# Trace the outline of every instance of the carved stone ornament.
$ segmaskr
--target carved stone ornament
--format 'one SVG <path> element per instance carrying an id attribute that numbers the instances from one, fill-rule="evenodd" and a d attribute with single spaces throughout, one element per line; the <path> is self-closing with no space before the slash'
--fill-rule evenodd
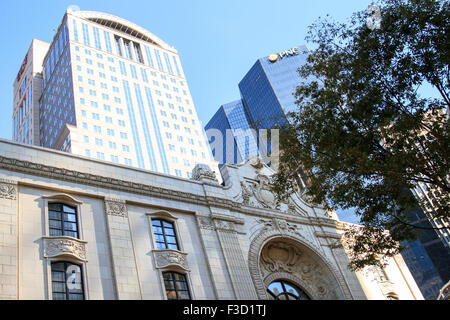
<path id="1" fill-rule="evenodd" d="M 154 257 L 156 264 L 156 268 L 163 268 L 176 266 L 181 268 L 186 271 L 189 271 L 188 266 L 186 259 L 187 253 L 184 253 L 177 250 L 172 250 L 169 249 L 165 250 L 153 250 Z"/>
<path id="2" fill-rule="evenodd" d="M 12 184 L 0 181 L 0 198 L 8 199 L 11 200 L 15 200 L 16 198 L 16 186 Z"/>
<path id="3" fill-rule="evenodd" d="M 262 169 L 264 165 L 261 160 L 261 158 L 257 157 L 253 159 L 250 163 L 250 165 L 254 168 L 258 170 Z"/>
<path id="4" fill-rule="evenodd" d="M 194 168 L 192 172 L 192 179 L 195 180 L 199 181 L 203 180 L 203 179 L 217 182 L 216 174 L 212 171 L 208 165 L 204 164 L 197 164 Z"/>
<path id="5" fill-rule="evenodd" d="M 199 227 L 199 228 L 209 230 L 215 230 L 215 227 L 213 222 L 211 218 L 204 216 L 198 216 L 197 219 Z"/>
<path id="6" fill-rule="evenodd" d="M 215 225 L 217 230 L 228 232 L 236 232 L 235 226 L 233 222 L 223 220 L 219 219 L 215 219 Z"/>
<path id="7" fill-rule="evenodd" d="M 109 215 L 119 216 L 122 217 L 127 217 L 128 215 L 126 204 L 124 201 L 118 200 L 105 200 L 105 205 L 106 213 Z"/>
<path id="8" fill-rule="evenodd" d="M 86 244 L 88 244 L 84 241 L 73 238 L 65 237 L 47 237 L 43 239 L 43 243 L 44 257 L 48 258 L 68 255 L 82 261 L 86 261 L 87 252 Z"/>
<path id="9" fill-rule="evenodd" d="M 261 260 L 265 263 L 266 267 L 270 272 L 283 271 L 287 272 L 292 273 L 296 264 L 301 256 L 301 252 L 298 248 L 294 246 L 281 241 L 275 241 L 268 244 L 264 249 L 261 255 Z"/>

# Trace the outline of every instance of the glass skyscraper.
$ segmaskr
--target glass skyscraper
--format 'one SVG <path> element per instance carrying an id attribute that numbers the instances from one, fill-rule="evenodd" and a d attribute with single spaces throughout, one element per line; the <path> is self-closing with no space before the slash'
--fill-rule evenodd
<path id="1" fill-rule="evenodd" d="M 308 55 L 306 46 L 299 46 L 257 60 L 238 85 L 241 96 L 240 100 L 223 105 L 212 118 L 205 127 L 206 131 L 213 129 L 221 131 L 225 140 L 225 133 L 228 128 L 234 130 L 241 129 L 245 131 L 249 128 L 258 129 L 272 129 L 274 125 L 287 123 L 286 113 L 296 109 L 294 93 L 296 87 L 300 83 L 301 79 L 297 71 L 306 61 Z M 238 152 L 231 150 L 232 143 L 223 144 L 222 157 L 217 157 L 219 144 L 211 144 L 212 151 L 218 161 L 222 163 L 238 163 L 247 158 L 258 154 L 259 142 L 258 132 L 253 132 L 253 136 L 246 134 L 247 139 L 242 138 L 242 133 L 233 135 Z M 267 146 L 270 153 L 270 143 Z M 229 159 L 226 159 L 227 154 Z"/>
<path id="2" fill-rule="evenodd" d="M 42 61 L 42 76 L 43 82 L 40 94 L 39 115 L 38 137 L 41 146 L 153 171 L 189 178 L 192 170 L 197 163 L 207 164 L 218 174 L 217 164 L 213 159 L 193 102 L 177 51 L 150 32 L 124 19 L 104 13 L 87 11 L 73 11 L 68 9 Z M 15 140 L 20 142 L 20 132 L 14 133 Z"/>

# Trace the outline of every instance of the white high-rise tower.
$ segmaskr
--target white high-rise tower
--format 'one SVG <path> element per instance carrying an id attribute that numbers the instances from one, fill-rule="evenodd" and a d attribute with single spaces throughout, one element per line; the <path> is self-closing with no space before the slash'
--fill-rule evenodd
<path id="1" fill-rule="evenodd" d="M 207 141 L 195 109 L 176 49 L 170 46 L 148 31 L 124 19 L 104 13 L 85 11 L 73 11 L 68 9 L 43 61 L 43 88 L 40 103 L 40 123 L 39 127 L 40 145 L 46 147 L 168 174 L 189 178 L 193 168 L 197 163 L 207 164 L 218 174 L 217 164 L 212 158 Z"/>

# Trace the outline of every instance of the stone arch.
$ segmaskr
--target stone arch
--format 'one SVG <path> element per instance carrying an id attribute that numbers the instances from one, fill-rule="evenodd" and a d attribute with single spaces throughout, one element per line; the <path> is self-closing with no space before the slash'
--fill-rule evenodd
<path id="1" fill-rule="evenodd" d="M 330 261 L 319 252 L 318 248 L 296 232 L 291 231 L 289 228 L 280 228 L 276 220 L 274 224 L 270 223 L 266 223 L 266 225 L 253 239 L 250 244 L 248 260 L 250 273 L 259 299 L 269 299 L 266 290 L 267 286 L 266 283 L 271 279 L 286 279 L 291 281 L 300 287 L 304 288 L 311 298 L 316 299 L 351 299 L 352 297 L 348 287 L 341 273 L 334 267 Z M 308 256 L 312 262 L 320 266 L 321 270 L 326 276 L 329 281 L 333 282 L 333 286 L 329 286 L 321 280 L 317 281 L 316 286 L 311 283 L 302 282 L 302 278 L 281 268 L 277 271 L 273 267 L 270 275 L 263 275 L 264 270 L 261 269 L 261 261 L 262 253 L 267 244 L 276 242 L 278 241 L 285 242 L 288 246 L 292 246 L 297 248 Z"/>

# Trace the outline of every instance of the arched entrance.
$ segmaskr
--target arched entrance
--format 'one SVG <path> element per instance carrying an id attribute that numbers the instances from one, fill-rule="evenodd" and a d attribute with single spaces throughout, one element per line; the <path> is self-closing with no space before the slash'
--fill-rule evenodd
<path id="1" fill-rule="evenodd" d="M 273 298 L 269 289 L 274 286 L 273 283 L 278 283 L 291 285 L 291 288 L 296 288 L 299 293 L 298 297 L 307 298 L 315 300 L 330 300 L 351 298 L 342 277 L 322 255 L 308 242 L 298 238 L 291 234 L 281 234 L 272 229 L 263 231 L 257 236 L 253 240 L 250 246 L 249 259 L 249 267 L 256 289 L 258 295 L 260 299 L 269 299 Z M 283 287 L 278 286 L 279 292 Z M 284 295 L 285 298 L 292 297 Z M 290 289 L 287 288 L 288 294 Z"/>

